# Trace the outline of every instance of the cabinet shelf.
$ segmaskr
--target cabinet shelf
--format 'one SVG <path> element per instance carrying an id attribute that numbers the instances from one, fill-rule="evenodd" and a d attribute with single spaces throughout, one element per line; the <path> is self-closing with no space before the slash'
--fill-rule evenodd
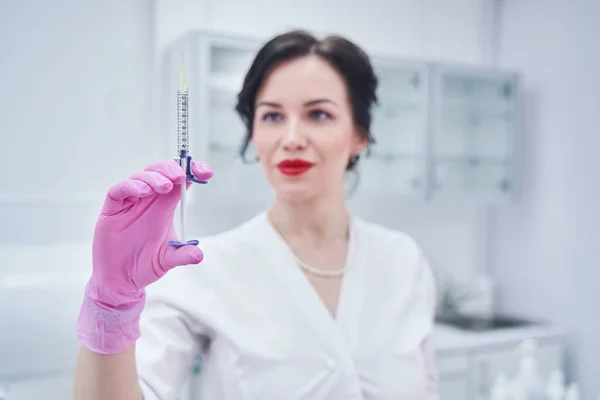
<path id="1" fill-rule="evenodd" d="M 370 159 L 383 162 L 384 163 L 391 163 L 399 161 L 402 162 L 416 161 L 422 158 L 422 154 L 414 153 L 407 153 L 387 152 L 377 151 L 373 150 L 369 155 L 367 159 Z"/>
<path id="2" fill-rule="evenodd" d="M 435 192 L 445 192 L 449 193 L 464 192 L 477 192 L 481 194 L 496 195 L 505 195 L 509 194 L 512 187 L 512 181 L 511 160 L 502 158 L 453 157 L 441 157 L 434 160 L 434 171 L 435 175 L 434 188 Z"/>
<path id="3" fill-rule="evenodd" d="M 464 107 L 456 105 L 445 105 L 442 112 L 445 117 L 452 117 L 460 119 L 464 122 L 472 124 L 484 120 L 495 120 L 512 121 L 515 116 L 515 111 L 508 109 L 499 110 L 492 107 L 486 107 L 486 105 L 480 105 L 469 107 Z"/>
<path id="4" fill-rule="evenodd" d="M 394 195 L 402 195 L 408 198 L 420 198 L 423 196 L 424 182 L 423 154 L 413 153 L 406 153 L 373 151 L 359 164 L 360 179 L 360 184 L 359 191 L 371 195 L 379 196 Z"/>
<path id="5" fill-rule="evenodd" d="M 483 157 L 472 155 L 441 155 L 435 157 L 434 161 L 437 163 L 452 163 L 463 164 L 470 167 L 476 167 L 480 165 L 499 165 L 510 166 L 512 163 L 512 159 L 499 157 Z"/>

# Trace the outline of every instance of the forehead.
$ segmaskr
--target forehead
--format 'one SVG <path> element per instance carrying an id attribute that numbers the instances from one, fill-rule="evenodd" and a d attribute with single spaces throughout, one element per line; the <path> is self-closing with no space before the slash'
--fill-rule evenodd
<path id="1" fill-rule="evenodd" d="M 347 97 L 345 84 L 342 77 L 328 62 L 317 56 L 306 56 L 283 63 L 274 68 L 266 78 L 257 96 L 257 101 L 264 100 L 285 103 L 302 103 L 315 99 L 328 99 L 338 103 L 344 102 Z"/>

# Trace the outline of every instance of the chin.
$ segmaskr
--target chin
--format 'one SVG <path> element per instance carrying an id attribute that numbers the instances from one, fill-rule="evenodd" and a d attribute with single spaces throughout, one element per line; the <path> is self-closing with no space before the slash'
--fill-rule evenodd
<path id="1" fill-rule="evenodd" d="M 278 182 L 274 188 L 276 192 L 278 199 L 283 200 L 289 202 L 299 203 L 304 202 L 316 197 L 317 193 L 314 189 L 314 185 L 310 185 L 308 182 Z"/>

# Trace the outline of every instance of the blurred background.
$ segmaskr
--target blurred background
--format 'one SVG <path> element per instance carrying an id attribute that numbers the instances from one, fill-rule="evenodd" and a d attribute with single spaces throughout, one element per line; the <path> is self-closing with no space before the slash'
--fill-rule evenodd
<path id="1" fill-rule="evenodd" d="M 212 183 L 193 192 L 190 207 L 190 228 L 200 236 L 233 227 L 267 206 L 272 195 L 255 165 L 243 165 L 235 154 L 244 130 L 233 110 L 235 94 L 255 51 L 268 38 L 287 29 L 303 28 L 319 35 L 334 33 L 347 36 L 369 52 L 380 79 L 380 105 L 375 111 L 373 131 L 378 143 L 360 168 L 358 186 L 350 199 L 353 210 L 362 217 L 410 233 L 420 242 L 430 259 L 440 287 L 436 334 L 443 399 L 488 399 L 497 376 L 516 376 L 524 352 L 533 352 L 545 380 L 555 371 L 564 371 L 567 381 L 577 383 L 585 400 L 600 396 L 600 318 L 597 310 L 600 303 L 600 206 L 600 134 L 600 0 L 292 0 L 120 0 L 86 1 L 0 0 L 0 365 L 0 399 L 69 399 L 77 347 L 74 325 L 90 269 L 90 247 L 94 225 L 108 187 L 155 160 L 176 156 L 176 85 L 182 52 L 190 75 L 192 155 L 209 162 L 216 171 Z M 193 399 L 193 378 L 182 397 Z"/>

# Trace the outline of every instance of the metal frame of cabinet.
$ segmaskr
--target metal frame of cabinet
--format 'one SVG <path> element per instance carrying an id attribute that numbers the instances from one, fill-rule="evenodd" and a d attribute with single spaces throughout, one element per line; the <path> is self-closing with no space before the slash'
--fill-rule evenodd
<path id="1" fill-rule="evenodd" d="M 369 157 L 363 158 L 359 164 L 360 183 L 354 195 L 365 198 L 376 198 L 384 196 L 406 200 L 496 204 L 513 201 L 518 190 L 519 154 L 521 131 L 521 84 L 519 75 L 513 72 L 480 67 L 452 65 L 376 55 L 370 56 L 380 82 L 378 94 L 381 104 L 374 109 L 373 131 L 377 142 Z M 260 171 L 257 165 L 244 165 L 234 151 L 238 149 L 244 130 L 233 110 L 235 97 L 247 68 L 263 41 L 255 38 L 242 38 L 199 31 L 192 31 L 173 44 L 166 53 L 163 62 L 160 98 L 162 143 L 167 157 L 175 153 L 175 92 L 182 53 L 189 72 L 191 141 L 193 155 L 212 164 L 222 180 L 215 179 L 209 192 L 221 192 L 220 198 L 254 195 L 269 200 L 270 187 L 258 175 Z M 490 104 L 499 98 L 493 91 L 494 85 L 509 85 L 511 93 L 505 105 L 509 110 L 494 125 L 482 109 L 460 109 L 460 79 L 463 79 L 463 100 L 470 98 L 465 89 L 473 85 L 472 106 L 487 95 Z M 454 117 L 460 118 L 471 112 L 470 127 L 452 128 L 452 118 L 446 118 L 452 106 L 457 110 Z M 492 154 L 502 144 L 505 154 L 496 157 Z M 461 146 L 472 148 L 453 155 L 452 150 Z M 241 185 L 227 185 L 233 176 Z M 216 140 L 211 136 L 212 132 L 221 136 Z M 477 125 L 482 129 L 476 132 L 472 125 Z M 480 127 L 488 122 L 486 129 Z"/>

